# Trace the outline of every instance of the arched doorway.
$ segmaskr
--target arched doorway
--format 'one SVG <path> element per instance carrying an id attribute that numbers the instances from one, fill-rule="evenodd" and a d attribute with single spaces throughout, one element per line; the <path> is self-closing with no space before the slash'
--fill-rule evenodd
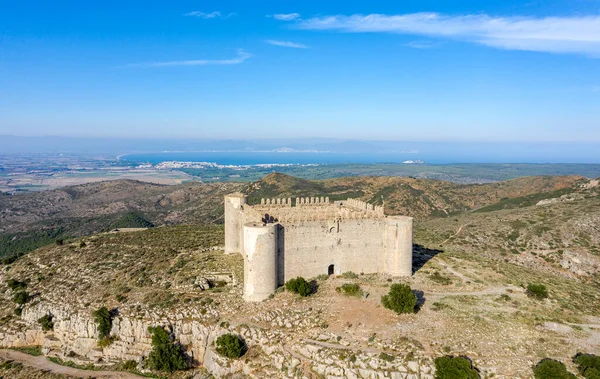
<path id="1" fill-rule="evenodd" d="M 332 263 L 330 266 L 329 264 L 328 271 L 328 275 L 330 276 L 334 274 L 334 266 Z"/>

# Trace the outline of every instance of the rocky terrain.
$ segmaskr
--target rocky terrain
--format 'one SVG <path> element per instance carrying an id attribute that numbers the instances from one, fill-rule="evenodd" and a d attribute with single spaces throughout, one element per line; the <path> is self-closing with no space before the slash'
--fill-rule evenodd
<path id="1" fill-rule="evenodd" d="M 469 356 L 484 378 L 532 378 L 532 366 L 546 356 L 561 360 L 575 373 L 570 357 L 579 352 L 599 353 L 600 341 L 600 191 L 596 182 L 574 177 L 528 178 L 487 185 L 468 186 L 395 178 L 360 178 L 361 198 L 368 199 L 388 184 L 397 190 L 385 193 L 386 202 L 409 207 L 407 194 L 418 189 L 422 191 L 414 197 L 415 235 L 414 277 L 402 279 L 381 275 L 352 274 L 315 278 L 319 290 L 306 299 L 282 290 L 263 303 L 249 304 L 241 300 L 242 256 L 223 254 L 223 228 L 218 225 L 165 226 L 131 232 L 105 233 L 67 240 L 61 245 L 51 244 L 0 267 L 0 342 L 4 347 L 39 346 L 46 355 L 84 366 L 92 363 L 106 369 L 118 368 L 125 361 L 143 362 L 151 351 L 149 326 L 166 326 L 186 349 L 189 358 L 202 367 L 173 377 L 230 376 L 332 378 L 433 378 L 433 358 L 448 354 Z M 248 188 L 252 198 L 259 198 L 280 186 L 282 191 L 311 191 L 303 186 L 322 186 L 330 194 L 347 197 L 355 178 L 340 180 L 335 188 L 333 182 L 300 182 L 272 175 Z M 408 283 L 419 296 L 420 309 L 414 314 L 398 315 L 382 307 L 379 301 L 392 283 Z M 241 359 L 225 359 L 215 352 L 214 339 L 229 331 L 242 335 L 249 349 Z M 100 347 L 92 312 L 102 306 L 116 310 L 111 333 L 115 338 L 108 346 Z M 22 307 L 21 315 L 16 315 L 12 292 L 7 283 L 11 278 L 25 283 L 32 299 Z M 369 296 L 360 298 L 344 296 L 335 289 L 346 283 L 357 283 Z M 530 282 L 546 285 L 550 297 L 540 300 L 527 296 L 525 288 Z M 424 212 L 425 196 L 440 209 L 454 203 L 455 209 L 442 217 Z M 53 316 L 54 330 L 43 331 L 38 320 L 49 313 Z M 0 363 L 0 374 L 33 371 L 28 367 L 3 367 Z M 229 188 L 218 187 L 207 193 L 214 200 Z M 200 204 L 197 211 L 176 210 L 187 215 L 203 211 Z M 541 187 L 545 193 L 533 192 Z M 458 212 L 460 206 L 469 211 Z"/>
<path id="2" fill-rule="evenodd" d="M 129 180 L 118 180 L 74 186 L 44 192 L 10 196 L 0 196 L 0 257 L 25 253 L 60 238 L 79 237 L 119 227 L 145 227 L 149 225 L 218 224 L 223 222 L 223 195 L 240 190 L 247 192 L 251 202 L 258 203 L 261 197 L 290 196 L 329 196 L 335 199 L 358 198 L 378 205 L 385 204 L 388 214 L 404 214 L 420 218 L 443 217 L 481 207 L 490 206 L 512 207 L 530 204 L 572 192 L 577 188 L 577 184 L 586 180 L 578 176 L 554 177 L 550 176 L 530 177 L 495 183 L 464 185 L 436 180 L 393 177 L 361 177 L 311 181 L 274 173 L 252 184 L 230 183 L 189 183 L 172 186 L 161 185 Z"/>

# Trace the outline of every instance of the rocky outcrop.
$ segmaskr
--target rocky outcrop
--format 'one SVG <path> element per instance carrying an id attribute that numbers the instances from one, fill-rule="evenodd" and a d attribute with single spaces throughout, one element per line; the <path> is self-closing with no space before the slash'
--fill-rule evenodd
<path id="1" fill-rule="evenodd" d="M 127 360 L 142 361 L 151 351 L 151 337 L 147 327 L 159 325 L 167 327 L 171 330 L 176 340 L 183 344 L 194 365 L 201 365 L 218 378 L 237 373 L 252 377 L 308 377 L 314 373 L 330 378 L 378 378 L 382 376 L 394 378 L 433 378 L 432 360 L 412 358 L 409 362 L 399 358 L 392 362 L 381 359 L 377 352 L 354 350 L 343 344 L 337 344 L 308 340 L 296 340 L 290 334 L 274 329 L 268 330 L 245 324 L 234 326 L 225 323 L 212 325 L 176 314 L 168 317 L 139 318 L 128 315 L 118 315 L 114 318 L 111 335 L 116 340 L 105 348 L 98 347 L 97 328 L 91 314 L 71 311 L 65 307 L 40 302 L 25 309 L 17 327 L 13 324 L 0 330 L 0 347 L 11 347 L 41 345 L 45 354 L 80 363 L 109 364 Z M 221 357 L 213 349 L 213 342 L 218 336 L 228 332 L 240 334 L 248 345 L 247 359 L 233 360 Z M 54 331 L 43 332 L 37 320 L 47 314 L 52 314 L 54 322 Z"/>

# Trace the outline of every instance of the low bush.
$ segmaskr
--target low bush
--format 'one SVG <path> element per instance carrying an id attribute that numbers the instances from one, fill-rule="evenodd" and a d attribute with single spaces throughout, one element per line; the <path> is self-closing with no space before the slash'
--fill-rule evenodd
<path id="1" fill-rule="evenodd" d="M 285 283 L 286 289 L 291 292 L 296 293 L 304 297 L 309 296 L 312 292 L 310 284 L 302 277 L 296 277 L 298 278 L 292 279 Z"/>
<path id="2" fill-rule="evenodd" d="M 98 339 L 102 340 L 110 335 L 110 332 L 112 328 L 112 317 L 108 309 L 104 306 L 93 312 L 93 316 L 97 327 L 98 333 Z"/>
<path id="3" fill-rule="evenodd" d="M 473 365 L 471 361 L 466 357 L 443 356 L 436 358 L 434 362 L 436 371 L 435 374 L 435 379 L 479 379 L 480 377 L 478 370 Z"/>
<path id="4" fill-rule="evenodd" d="M 587 354 L 579 353 L 573 358 L 573 362 L 577 364 L 579 372 L 584 378 L 589 379 L 600 379 L 600 357 L 592 354 Z"/>
<path id="5" fill-rule="evenodd" d="M 568 371 L 564 363 L 549 358 L 545 358 L 536 365 L 533 370 L 535 379 L 576 379 L 576 376 Z"/>
<path id="6" fill-rule="evenodd" d="M 349 271 L 341 274 L 341 277 L 347 279 L 356 279 L 360 276 L 359 275 L 351 271 Z"/>
<path id="7" fill-rule="evenodd" d="M 544 299 L 548 297 L 548 291 L 545 285 L 539 284 L 529 283 L 527 287 L 527 295 L 534 298 L 539 299 Z"/>
<path id="8" fill-rule="evenodd" d="M 38 319 L 38 323 L 42 326 L 43 331 L 48 331 L 53 330 L 54 325 L 53 321 L 53 317 L 51 314 L 47 314 L 42 317 Z"/>
<path id="9" fill-rule="evenodd" d="M 385 308 L 392 310 L 398 314 L 405 313 L 414 313 L 417 302 L 416 296 L 408 285 L 402 284 L 392 284 L 389 293 L 381 297 L 381 301 Z"/>
<path id="10" fill-rule="evenodd" d="M 246 349 L 245 343 L 241 337 L 235 334 L 230 333 L 219 336 L 216 341 L 216 351 L 221 355 L 228 358 L 236 359 L 240 357 L 245 353 Z"/>
<path id="11" fill-rule="evenodd" d="M 23 291 L 27 288 L 27 284 L 26 282 L 22 282 L 15 279 L 10 279 L 6 282 L 8 286 L 12 291 Z"/>
<path id="12" fill-rule="evenodd" d="M 152 350 L 149 355 L 147 362 L 147 367 L 153 370 L 168 372 L 171 372 L 179 370 L 184 370 L 188 368 L 188 362 L 183 350 L 182 346 L 173 342 L 169 333 L 161 327 L 151 327 L 147 330 L 152 334 Z"/>
<path id="13" fill-rule="evenodd" d="M 23 290 L 21 291 L 15 292 L 13 295 L 13 300 L 16 304 L 21 305 L 23 305 L 27 303 L 31 298 L 29 294 L 25 291 Z"/>
<path id="14" fill-rule="evenodd" d="M 387 362 L 391 362 L 395 360 L 395 357 L 392 355 L 388 354 L 384 352 L 383 352 L 379 354 L 379 359 Z"/>
<path id="15" fill-rule="evenodd" d="M 106 336 L 101 339 L 97 342 L 98 347 L 103 348 L 110 346 L 117 338 L 114 336 Z"/>
<path id="16" fill-rule="evenodd" d="M 359 285 L 352 283 L 346 283 L 341 286 L 336 288 L 336 291 L 345 295 L 348 296 L 362 297 L 363 295 L 363 291 Z"/>

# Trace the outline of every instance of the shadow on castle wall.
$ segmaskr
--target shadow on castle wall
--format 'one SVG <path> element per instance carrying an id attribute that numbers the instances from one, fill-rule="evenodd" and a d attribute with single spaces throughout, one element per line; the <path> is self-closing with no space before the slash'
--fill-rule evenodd
<path id="1" fill-rule="evenodd" d="M 430 249 L 422 245 L 417 244 L 413 244 L 413 260 L 412 269 L 413 275 L 419 270 L 430 260 L 438 254 L 445 252 L 439 249 Z"/>

